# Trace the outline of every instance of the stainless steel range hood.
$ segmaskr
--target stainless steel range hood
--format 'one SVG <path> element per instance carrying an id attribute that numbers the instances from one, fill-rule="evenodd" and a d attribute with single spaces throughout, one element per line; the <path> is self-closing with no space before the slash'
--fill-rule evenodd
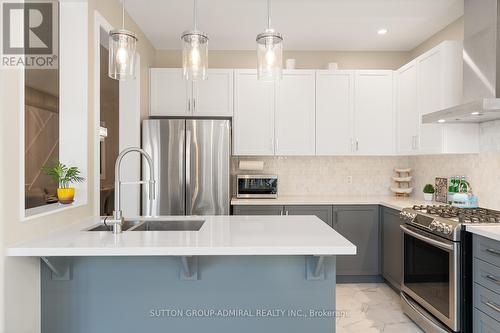
<path id="1" fill-rule="evenodd" d="M 464 40 L 463 63 L 463 103 L 456 106 L 427 114 L 422 117 L 423 123 L 445 122 L 450 123 L 477 123 L 500 119 L 500 0 L 464 0 Z"/>

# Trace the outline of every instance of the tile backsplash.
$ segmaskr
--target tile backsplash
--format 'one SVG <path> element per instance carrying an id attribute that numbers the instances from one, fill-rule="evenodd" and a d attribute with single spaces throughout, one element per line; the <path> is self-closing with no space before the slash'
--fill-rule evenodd
<path id="1" fill-rule="evenodd" d="M 417 190 L 417 195 L 420 195 L 420 189 L 427 183 L 434 183 L 435 177 L 448 177 L 460 175 L 465 175 L 468 179 L 472 187 L 473 191 L 479 198 L 479 205 L 494 209 L 500 209 L 500 152 L 485 152 L 478 154 L 456 155 L 437 155 L 419 156 L 409 157 L 410 164 L 414 170 L 414 183 Z"/>
<path id="2" fill-rule="evenodd" d="M 408 167 L 409 159 L 405 157 L 363 157 L 359 156 L 331 157 L 311 156 L 313 157 L 233 157 L 232 174 L 275 174 L 279 176 L 279 195 L 386 195 L 390 194 L 391 179 L 394 167 Z M 240 160 L 259 160 L 264 161 L 264 171 L 239 171 L 238 166 Z M 352 177 L 352 183 L 348 183 L 348 177 Z"/>

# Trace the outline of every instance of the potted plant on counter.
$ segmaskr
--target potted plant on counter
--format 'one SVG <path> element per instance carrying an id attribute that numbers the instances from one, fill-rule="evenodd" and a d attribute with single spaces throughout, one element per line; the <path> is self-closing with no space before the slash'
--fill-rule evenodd
<path id="1" fill-rule="evenodd" d="M 432 184 L 426 184 L 423 190 L 424 194 L 424 200 L 427 201 L 431 201 L 433 200 L 433 196 L 435 192 L 435 188 L 434 187 Z"/>
<path id="2" fill-rule="evenodd" d="M 42 167 L 42 171 L 49 176 L 56 182 L 58 183 L 57 195 L 58 199 L 61 204 L 71 204 L 74 200 L 75 192 L 75 188 L 69 186 L 73 183 L 79 182 L 83 182 L 85 179 L 80 175 L 81 173 L 78 167 L 69 167 L 57 160 L 52 166 L 47 166 Z"/>

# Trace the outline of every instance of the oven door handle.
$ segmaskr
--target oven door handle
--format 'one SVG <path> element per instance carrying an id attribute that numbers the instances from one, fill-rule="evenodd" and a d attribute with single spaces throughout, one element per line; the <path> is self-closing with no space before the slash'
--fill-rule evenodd
<path id="1" fill-rule="evenodd" d="M 400 225 L 400 227 L 403 231 L 405 233 L 422 241 L 446 250 L 452 251 L 454 250 L 454 246 L 455 245 L 446 243 L 426 237 L 425 236 L 413 231 L 409 229 L 403 225 Z"/>

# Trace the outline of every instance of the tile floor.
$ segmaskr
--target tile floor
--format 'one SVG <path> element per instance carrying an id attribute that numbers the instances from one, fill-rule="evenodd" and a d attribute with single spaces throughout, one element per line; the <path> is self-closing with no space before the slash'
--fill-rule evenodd
<path id="1" fill-rule="evenodd" d="M 374 333 L 378 332 L 389 333 L 422 333 L 422 331 L 407 317 L 402 312 L 399 295 L 384 283 L 371 283 L 367 284 L 337 284 L 337 311 L 344 311 L 346 315 L 337 319 L 337 333 Z"/>

